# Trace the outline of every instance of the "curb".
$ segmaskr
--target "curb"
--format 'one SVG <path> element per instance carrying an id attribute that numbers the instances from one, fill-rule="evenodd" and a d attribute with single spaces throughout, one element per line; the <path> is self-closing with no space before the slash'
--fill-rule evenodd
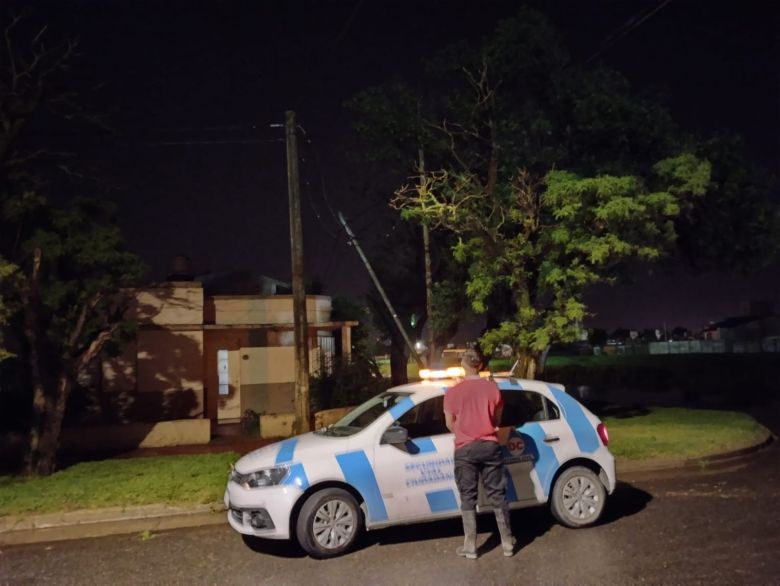
<path id="1" fill-rule="evenodd" d="M 623 460 L 616 461 L 617 476 L 620 481 L 642 480 L 652 477 L 662 476 L 666 478 L 684 473 L 696 472 L 700 473 L 724 471 L 733 468 L 739 468 L 748 464 L 744 460 L 772 444 L 777 438 L 771 431 L 766 430 L 765 438 L 754 444 L 737 450 L 697 458 L 679 459 L 661 459 L 638 462 Z"/>
<path id="2" fill-rule="evenodd" d="M 1 517 L 0 522 L 0 546 L 17 545 L 105 536 L 150 531 L 157 531 L 189 527 L 216 525 L 226 522 L 224 503 L 215 502 L 210 504 L 182 507 L 158 504 L 138 506 L 116 507 L 36 515 Z"/>
<path id="3" fill-rule="evenodd" d="M 138 506 L 116 507 L 35 515 L 0 517 L 0 546 L 20 545 L 86 538 L 203 526 L 227 524 L 224 504 L 219 502 L 189 507 L 181 507 L 159 504 Z M 694 459 L 660 460 L 641 462 L 620 461 L 616 463 L 619 481 L 632 481 L 650 478 L 668 477 L 691 472 L 713 472 L 746 465 L 744 460 L 772 444 L 777 439 L 768 429 L 766 437 L 754 445 L 729 452 Z"/>

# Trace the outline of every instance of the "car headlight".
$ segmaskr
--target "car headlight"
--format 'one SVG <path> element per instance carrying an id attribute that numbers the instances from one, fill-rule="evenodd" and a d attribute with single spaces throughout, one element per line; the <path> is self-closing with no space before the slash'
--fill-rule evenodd
<path id="1" fill-rule="evenodd" d="M 245 488 L 254 488 L 277 485 L 283 481 L 289 472 L 289 467 L 285 466 L 280 466 L 272 468 L 265 469 L 245 474 L 240 473 L 234 469 L 231 473 L 230 480 L 235 482 L 241 485 Z"/>

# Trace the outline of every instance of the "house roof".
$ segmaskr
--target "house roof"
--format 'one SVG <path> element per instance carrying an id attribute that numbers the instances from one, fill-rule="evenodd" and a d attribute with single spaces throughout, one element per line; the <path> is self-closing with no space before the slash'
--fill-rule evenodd
<path id="1" fill-rule="evenodd" d="M 291 285 L 251 270 L 241 269 L 230 270 L 206 274 L 197 276 L 195 280 L 203 284 L 204 293 L 211 296 L 228 295 L 266 295 L 287 294 L 291 293 Z"/>
<path id="2" fill-rule="evenodd" d="M 751 315 L 749 316 L 744 316 L 730 317 L 720 321 L 711 324 L 702 330 L 705 332 L 714 331 L 718 329 L 727 329 L 737 327 L 749 323 L 762 320 L 773 317 L 773 315 Z"/>

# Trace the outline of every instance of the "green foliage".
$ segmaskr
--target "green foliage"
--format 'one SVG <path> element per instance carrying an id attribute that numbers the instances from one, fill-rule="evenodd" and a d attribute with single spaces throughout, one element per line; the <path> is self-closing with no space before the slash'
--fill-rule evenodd
<path id="1" fill-rule="evenodd" d="M 500 23 L 494 33 L 475 48 L 460 43 L 441 53 L 434 63 L 449 84 L 438 115 L 443 122 L 430 124 L 448 139 L 442 167 L 421 177 L 417 184 L 399 189 L 392 203 L 406 218 L 449 230 L 460 237 L 453 248 L 454 257 L 468 267 L 466 291 L 475 312 L 488 313 L 497 293 L 511 292 L 510 309 L 482 339 L 483 350 L 508 342 L 519 355 L 539 357 L 551 343 L 576 341 L 587 310 L 583 298 L 588 286 L 614 282 L 631 260 L 653 261 L 663 256 L 676 241 L 675 220 L 709 189 L 711 165 L 688 150 L 672 156 L 674 127 L 666 111 L 653 100 L 633 95 L 624 79 L 613 72 L 572 67 L 556 33 L 541 15 L 524 8 L 517 17 Z"/>
<path id="2" fill-rule="evenodd" d="M 706 197 L 702 198 L 677 218 L 676 225 L 679 236 L 679 249 L 683 257 L 688 263 L 701 270 L 726 267 L 745 272 L 764 266 L 775 257 L 780 249 L 780 211 L 776 200 L 772 201 L 771 194 L 778 186 L 767 174 L 745 160 L 741 141 L 734 137 L 718 137 L 705 141 L 698 151 L 712 163 L 712 174 Z"/>
<path id="3" fill-rule="evenodd" d="M 4 347 L 4 340 L 3 331 L 7 325 L 10 316 L 12 312 L 12 307 L 4 297 L 4 290 L 7 286 L 11 286 L 10 283 L 17 272 L 17 266 L 5 260 L 0 255 L 0 361 L 1 361 L 14 355 Z"/>
<path id="4" fill-rule="evenodd" d="M 113 209 L 100 198 L 75 197 L 85 193 L 100 193 L 93 183 L 85 187 L 85 176 L 75 168 L 79 165 L 63 161 L 62 154 L 48 151 L 49 144 L 40 144 L 28 128 L 64 127 L 85 122 L 106 129 L 102 116 L 90 111 L 74 82 L 85 78 L 68 73 L 76 52 L 77 41 L 58 42 L 45 25 L 37 25 L 21 15 L 4 25 L 7 66 L 0 70 L 0 202 L 0 260 L 18 267 L 11 279 L 4 264 L 0 264 L 0 327 L 6 343 L 18 352 L 15 368 L 28 370 L 16 380 L 26 380 L 33 394 L 33 414 L 28 471 L 47 474 L 53 470 L 63 414 L 70 389 L 111 338 L 117 340 L 129 330 L 121 324 L 130 298 L 123 288 L 135 282 L 144 270 L 138 259 L 124 249 Z"/>
<path id="5" fill-rule="evenodd" d="M 116 224 L 112 206 L 98 200 L 79 198 L 60 208 L 48 208 L 39 211 L 37 223 L 21 247 L 21 265 L 30 266 L 35 249 L 40 249 L 42 256 L 41 300 L 45 311 L 49 341 L 55 346 L 58 355 L 66 352 L 82 309 L 90 308 L 83 331 L 79 334 L 78 347 L 83 348 L 114 320 L 122 316 L 110 317 L 110 313 L 115 313 L 119 288 L 136 283 L 143 273 L 144 267 L 135 256 L 124 249 L 120 231 Z"/>
<path id="6" fill-rule="evenodd" d="M 373 362 L 375 355 L 379 353 L 377 345 L 380 335 L 374 322 L 372 313 L 368 307 L 349 298 L 341 296 L 333 296 L 332 301 L 331 319 L 335 321 L 357 321 L 358 325 L 351 330 L 351 339 L 352 345 L 351 349 L 352 360 L 362 360 Z"/>
<path id="7" fill-rule="evenodd" d="M 357 155 L 363 161 L 400 163 L 405 171 L 410 170 L 417 158 L 417 149 L 421 147 L 426 148 L 432 140 L 430 130 L 425 126 L 423 116 L 423 99 L 408 84 L 399 80 L 380 86 L 376 86 L 365 89 L 346 102 L 345 106 L 357 115 L 353 127 L 360 137 L 363 144 Z"/>
<path id="8" fill-rule="evenodd" d="M 602 68 L 586 68 L 572 62 L 558 34 L 543 15 L 525 7 L 515 17 L 500 22 L 493 33 L 477 43 L 459 42 L 441 51 L 428 65 L 429 84 L 418 94 L 416 112 L 408 108 L 415 103 L 407 86 L 394 111 L 391 93 L 370 91 L 362 102 L 363 113 L 384 115 L 383 124 L 369 116 L 363 120 L 363 133 L 381 141 L 384 132 L 403 150 L 424 136 L 428 172 L 398 190 L 392 204 L 405 218 L 456 234 L 452 256 L 468 269 L 465 291 L 475 312 L 487 313 L 491 329 L 483 339 L 483 347 L 508 342 L 519 353 L 537 360 L 548 344 L 577 340 L 582 319 L 588 314 L 583 300 L 586 289 L 595 284 L 616 282 L 635 261 L 657 261 L 678 247 L 695 263 L 754 266 L 773 255 L 778 245 L 778 214 L 734 150 L 722 141 L 702 142 L 680 133 L 663 102 L 654 96 L 637 94 L 619 73 Z"/>
<path id="9" fill-rule="evenodd" d="M 433 176 L 426 189 L 401 192 L 395 202 L 408 217 L 425 219 L 462 235 L 454 251 L 456 258 L 469 265 L 469 276 L 465 289 L 475 311 L 485 313 L 492 294 L 501 288 L 514 292 L 515 312 L 511 319 L 485 334 L 482 340 L 484 349 L 491 349 L 501 343 L 508 343 L 521 352 L 539 354 L 553 342 L 570 342 L 578 339 L 580 325 L 587 313 L 583 298 L 586 287 L 596 284 L 614 282 L 619 268 L 631 259 L 652 260 L 660 258 L 675 240 L 674 220 L 684 205 L 701 194 L 709 171 L 709 164 L 688 154 L 660 161 L 655 167 L 657 174 L 646 181 L 636 176 L 609 176 L 581 177 L 568 171 L 550 171 L 542 181 L 535 182 L 523 171 L 499 184 L 492 196 L 478 190 L 474 180 L 456 179 L 451 172 Z M 649 191 L 648 182 L 656 188 Z"/>
<path id="10" fill-rule="evenodd" d="M 331 374 L 324 373 L 310 379 L 311 407 L 313 412 L 333 408 L 357 405 L 390 387 L 390 381 L 378 375 L 378 367 L 375 372 L 365 360 L 356 360 L 351 362 L 337 361 Z"/>

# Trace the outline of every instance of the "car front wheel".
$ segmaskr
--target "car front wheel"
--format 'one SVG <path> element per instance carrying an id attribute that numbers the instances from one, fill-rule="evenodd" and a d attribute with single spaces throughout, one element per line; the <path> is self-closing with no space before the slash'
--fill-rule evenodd
<path id="1" fill-rule="evenodd" d="M 362 529 L 362 513 L 354 497 L 347 491 L 337 488 L 327 488 L 312 494 L 302 506 L 296 525 L 296 534 L 298 542 L 307 554 L 314 558 L 319 559 L 334 557 L 347 552 L 352 548 Z"/>
<path id="2" fill-rule="evenodd" d="M 606 490 L 596 474 L 589 469 L 581 466 L 574 466 L 565 470 L 558 478 L 554 486 L 551 501 L 551 510 L 554 517 L 563 525 L 574 528 L 587 526 L 596 523 L 603 513 L 606 497 Z"/>

